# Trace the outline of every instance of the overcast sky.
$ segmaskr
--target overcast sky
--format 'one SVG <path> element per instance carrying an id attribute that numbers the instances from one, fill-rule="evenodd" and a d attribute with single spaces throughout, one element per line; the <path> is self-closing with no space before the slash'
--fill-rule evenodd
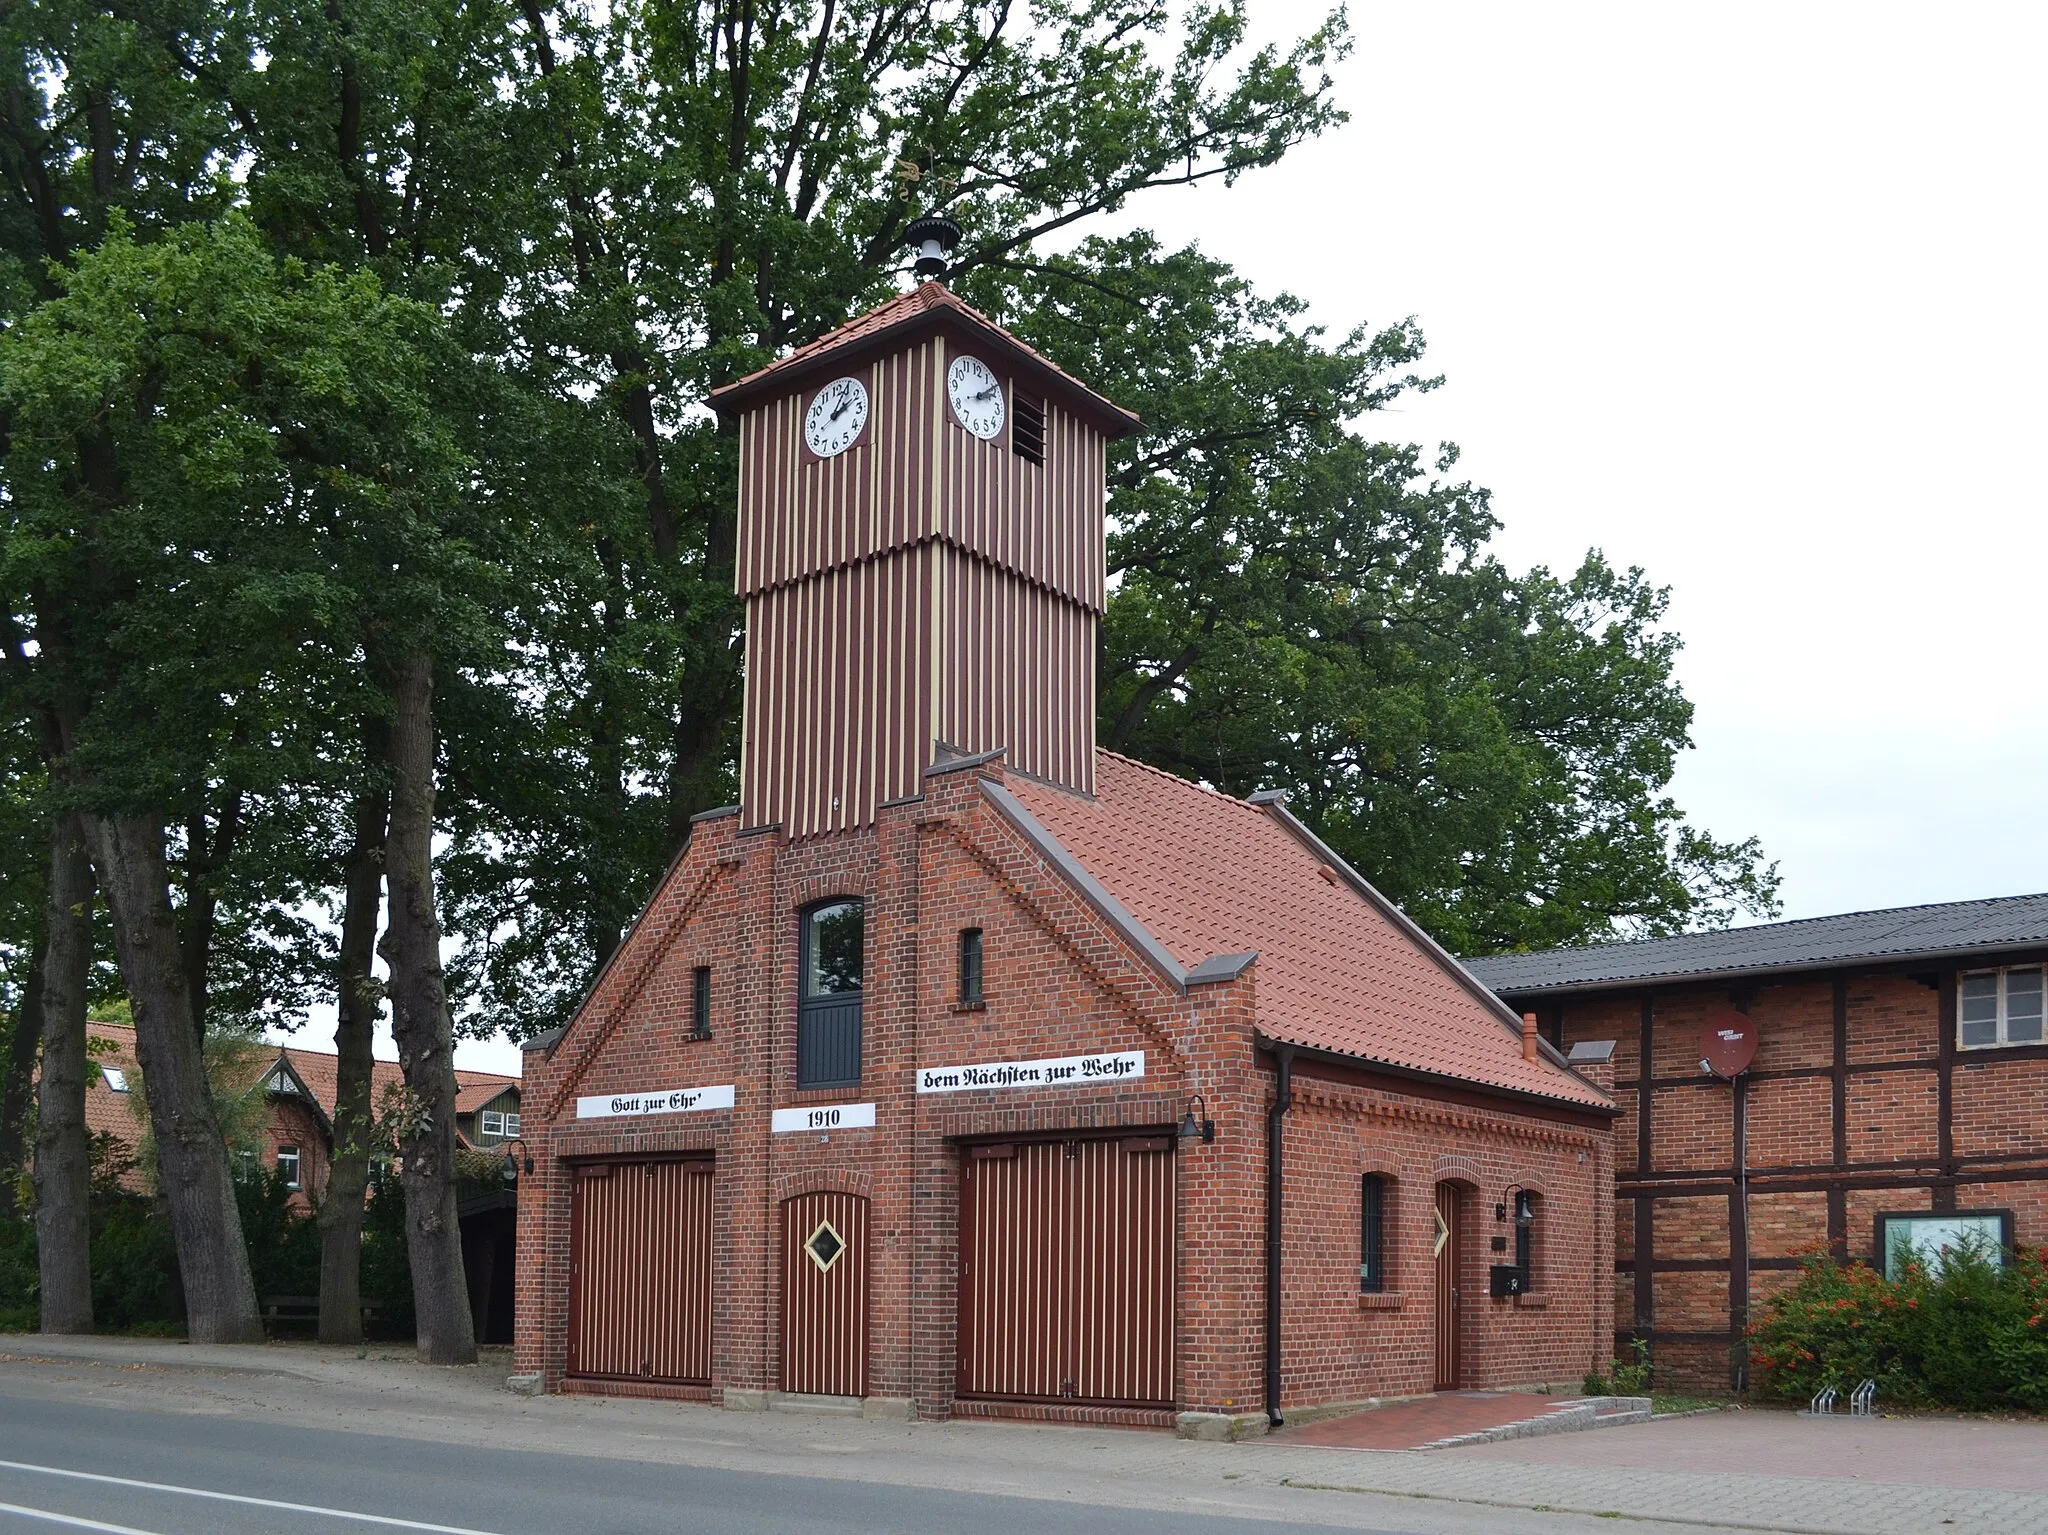
<path id="1" fill-rule="evenodd" d="M 1236 187 L 1157 193 L 1133 219 L 1231 261 L 1265 288 L 1295 291 L 1332 331 L 1417 315 L 1446 386 L 1381 424 L 1388 434 L 1461 445 L 1463 473 L 1494 490 L 1504 560 L 1569 570 L 1589 546 L 1668 585 L 1696 727 L 1673 790 L 1684 810 L 1724 838 L 1756 833 L 1781 867 L 1787 917 L 2048 889 L 2048 819 L 2040 792 L 2048 746 L 2048 533 L 2041 467 L 2048 323 L 2043 164 L 2048 98 L 2040 87 L 2048 9 L 2038 6 L 1430 4 L 1353 6 L 1354 53 L 1337 75 L 1350 124 Z M 1261 25 L 1308 27 L 1319 7 L 1257 0 Z"/>
<path id="2" fill-rule="evenodd" d="M 2048 8 L 2032 6 L 1429 4 L 1353 6 L 1354 51 L 1337 78 L 1349 125 L 1236 186 L 1164 191 L 1132 206 L 1128 219 L 1232 261 L 1265 289 L 1296 292 L 1332 332 L 1417 315 L 1446 387 L 1383 421 L 1387 434 L 1461 445 L 1464 473 L 1494 490 L 1504 560 L 1570 570 L 1590 546 L 1672 588 L 1670 623 L 1685 639 L 1679 677 L 1698 714 L 1673 793 L 1688 814 L 1723 838 L 1757 834 L 1781 867 L 1787 917 L 2048 889 L 2048 809 L 2040 792 L 2048 749 L 2048 519 L 2039 460 L 2048 403 L 2048 217 L 2043 204 Z M 1256 0 L 1262 27 L 1306 29 L 1318 7 Z M 463 1064 L 516 1071 L 516 1051 L 469 1044 Z"/>

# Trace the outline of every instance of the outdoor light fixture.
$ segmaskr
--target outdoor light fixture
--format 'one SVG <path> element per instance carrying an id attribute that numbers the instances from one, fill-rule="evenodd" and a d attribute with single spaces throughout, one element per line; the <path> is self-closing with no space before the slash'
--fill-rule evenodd
<path id="1" fill-rule="evenodd" d="M 505 1155 L 500 1166 L 500 1173 L 503 1180 L 507 1185 L 515 1185 L 522 1171 L 521 1159 L 515 1157 L 510 1148 L 516 1144 L 524 1152 L 523 1141 L 516 1138 L 510 1141 L 502 1143 L 505 1149 Z M 526 1155 L 523 1159 L 523 1172 L 529 1176 L 535 1171 L 533 1158 Z"/>
<path id="2" fill-rule="evenodd" d="M 1508 1219 L 1509 1201 L 1514 1205 L 1514 1225 L 1525 1227 L 1533 1225 L 1535 1220 L 1533 1200 L 1529 1191 L 1517 1185 L 1504 1190 L 1502 1201 L 1496 1203 L 1494 1214 L 1495 1221 L 1505 1223 Z"/>
<path id="3" fill-rule="evenodd" d="M 1193 1095 L 1188 1099 L 1186 1110 L 1179 1128 L 1179 1138 L 1183 1140 L 1199 1139 L 1206 1144 L 1215 1141 L 1216 1129 L 1214 1121 L 1206 1116 L 1206 1101 L 1199 1095 Z"/>

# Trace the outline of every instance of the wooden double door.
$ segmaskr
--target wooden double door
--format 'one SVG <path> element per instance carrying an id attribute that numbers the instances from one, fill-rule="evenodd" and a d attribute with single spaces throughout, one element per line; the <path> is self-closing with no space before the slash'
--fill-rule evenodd
<path id="1" fill-rule="evenodd" d="M 579 1377 L 706 1385 L 711 1379 L 713 1166 L 709 1158 L 584 1163 L 576 1167 L 572 1207 L 572 1261 L 568 1372 Z"/>
<path id="2" fill-rule="evenodd" d="M 962 1397 L 1164 1407 L 1174 1401 L 1175 1271 L 1175 1161 L 1172 1136 L 1127 1136 L 1057 1139 L 970 1146 L 964 1150 L 961 1216 L 957 1391 Z"/>

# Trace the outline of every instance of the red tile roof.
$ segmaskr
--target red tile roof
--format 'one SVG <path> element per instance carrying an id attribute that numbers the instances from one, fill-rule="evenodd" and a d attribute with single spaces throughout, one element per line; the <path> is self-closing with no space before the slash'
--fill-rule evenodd
<path id="1" fill-rule="evenodd" d="M 1006 780 L 1011 794 L 1187 969 L 1213 956 L 1258 951 L 1253 977 L 1260 1034 L 1266 1038 L 1512 1091 L 1604 1108 L 1610 1101 L 1595 1088 L 1549 1059 L 1524 1060 L 1519 1037 L 1464 979 L 1454 960 L 1410 932 L 1332 869 L 1275 813 L 1106 751 L 1097 751 L 1095 799 L 1015 777 Z"/>
<path id="2" fill-rule="evenodd" d="M 759 370 L 713 391 L 708 399 L 715 408 L 731 408 L 756 393 L 761 380 L 808 366 L 826 356 L 941 312 L 951 312 L 981 329 L 1094 403 L 1114 421 L 1120 421 L 1126 431 L 1136 429 L 1140 419 L 1107 400 L 976 308 L 965 302 L 934 279 L 890 299 Z"/>
<path id="3" fill-rule="evenodd" d="M 252 1084 L 271 1069 L 280 1056 L 287 1059 L 330 1120 L 336 1102 L 338 1057 L 332 1052 L 297 1047 L 264 1045 L 250 1076 Z M 132 1146 L 145 1128 L 129 1104 L 137 1101 L 129 1095 L 115 1092 L 102 1078 L 87 1087 L 86 1122 L 89 1132 L 108 1131 Z M 456 1108 L 458 1115 L 474 1112 L 509 1087 L 518 1089 L 520 1078 L 457 1068 L 458 1090 Z M 87 1025 L 88 1036 L 105 1039 L 115 1046 L 114 1052 L 94 1057 L 104 1066 L 110 1065 L 134 1073 L 136 1065 L 134 1030 L 126 1026 L 93 1022 Z M 404 1081 L 398 1063 L 379 1060 L 372 1067 L 372 1109 L 378 1110 L 386 1087 Z"/>

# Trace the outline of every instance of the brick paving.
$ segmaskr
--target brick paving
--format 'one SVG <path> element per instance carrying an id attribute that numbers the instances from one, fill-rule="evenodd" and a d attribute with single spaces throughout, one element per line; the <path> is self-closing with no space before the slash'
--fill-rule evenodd
<path id="1" fill-rule="evenodd" d="M 1351 1449 L 1392 1450 L 1418 1449 L 1451 1437 L 1498 1428 L 1536 1418 L 1572 1399 L 1523 1393 L 1443 1392 L 1426 1397 L 1387 1404 L 1368 1410 L 1284 1428 L 1267 1442 L 1274 1447 L 1309 1445 Z"/>

